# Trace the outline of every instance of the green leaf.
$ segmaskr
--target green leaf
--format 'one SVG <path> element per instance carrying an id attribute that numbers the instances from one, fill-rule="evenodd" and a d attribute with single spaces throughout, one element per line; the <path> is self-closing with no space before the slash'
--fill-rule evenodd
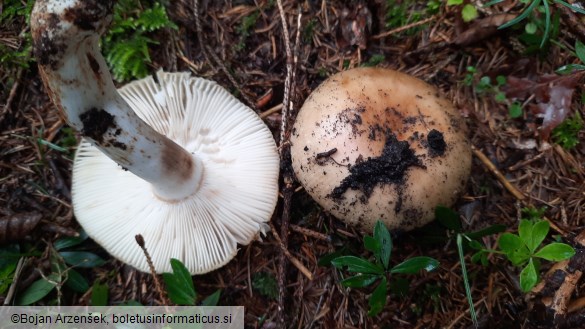
<path id="1" fill-rule="evenodd" d="M 544 8 L 545 24 L 545 29 L 540 46 L 542 48 L 547 40 L 548 40 L 550 32 L 551 18 L 551 14 L 549 6 L 548 0 L 542 0 L 543 8 Z"/>
<path id="2" fill-rule="evenodd" d="M 383 276 L 376 274 L 358 274 L 358 275 L 342 280 L 341 283 L 344 287 L 357 288 L 361 288 L 366 287 L 372 284 L 380 278 Z"/>
<path id="3" fill-rule="evenodd" d="M 374 238 L 380 246 L 380 250 L 379 255 L 380 261 L 385 269 L 387 269 L 389 265 L 389 261 L 391 256 L 392 246 L 392 242 L 390 234 L 384 223 L 378 220 L 374 228 Z"/>
<path id="4" fill-rule="evenodd" d="M 409 274 L 413 274 L 417 273 L 422 270 L 426 270 L 428 272 L 435 270 L 439 266 L 439 262 L 435 259 L 425 256 L 418 256 L 409 259 L 395 266 L 391 269 L 390 273 L 394 274 L 398 273 Z"/>
<path id="5" fill-rule="evenodd" d="M 339 268 L 346 266 L 348 271 L 351 272 L 363 273 L 372 274 L 383 274 L 384 270 L 381 266 L 372 263 L 364 259 L 353 256 L 341 256 L 331 261 L 332 265 Z"/>
<path id="6" fill-rule="evenodd" d="M 501 234 L 498 240 L 498 244 L 501 250 L 505 253 L 511 253 L 519 249 L 523 246 L 524 246 L 524 243 L 520 237 L 514 234 L 510 233 L 505 233 Z"/>
<path id="7" fill-rule="evenodd" d="M 537 31 L 537 25 L 535 23 L 531 22 L 530 22 L 525 25 L 525 32 L 529 34 L 535 34 Z"/>
<path id="8" fill-rule="evenodd" d="M 172 259 L 170 261 L 173 273 L 163 273 L 163 278 L 167 287 L 167 292 L 172 302 L 179 305 L 195 305 L 197 297 L 192 278 L 187 268 L 177 259 Z"/>
<path id="9" fill-rule="evenodd" d="M 85 293 L 89 288 L 89 284 L 87 280 L 78 272 L 73 269 L 69 269 L 67 272 L 67 280 L 65 281 L 65 285 L 74 291 L 80 293 Z"/>
<path id="10" fill-rule="evenodd" d="M 257 290 L 263 295 L 270 298 L 275 299 L 278 297 L 278 285 L 276 279 L 272 274 L 265 272 L 258 272 L 253 275 L 252 282 L 252 287 Z"/>
<path id="11" fill-rule="evenodd" d="M 448 0 L 447 3 L 448 6 L 459 5 L 463 4 L 463 0 Z"/>
<path id="12" fill-rule="evenodd" d="M 521 271 L 520 276 L 520 285 L 523 292 L 529 292 L 536 284 L 538 280 L 538 275 L 532 259 L 530 259 L 527 266 Z"/>
<path id="13" fill-rule="evenodd" d="M 532 254 L 538 247 L 546 237 L 549 231 L 550 227 L 550 225 L 548 221 L 543 220 L 538 222 L 534 225 L 531 233 L 532 237 L 530 244 L 527 244 L 528 248 Z"/>
<path id="14" fill-rule="evenodd" d="M 348 252 L 347 248 L 348 247 L 344 246 L 341 248 L 331 253 L 323 255 L 318 261 L 317 264 L 319 266 L 332 266 L 331 261 L 334 259 L 347 254 Z"/>
<path id="15" fill-rule="evenodd" d="M 527 245 L 531 245 L 532 236 L 532 232 L 534 224 L 530 221 L 522 219 L 519 224 L 518 229 L 518 234 L 522 241 Z"/>
<path id="16" fill-rule="evenodd" d="M 570 9 L 581 14 L 585 14 L 585 9 L 579 7 L 573 6 L 573 5 L 561 0 L 555 0 L 554 2 L 562 5 L 569 8 Z"/>
<path id="17" fill-rule="evenodd" d="M 584 44 L 579 40 L 577 40 L 575 46 L 575 50 L 577 58 L 578 57 L 581 62 L 585 64 L 585 44 Z"/>
<path id="18" fill-rule="evenodd" d="M 506 227 L 505 225 L 497 224 L 493 225 L 481 230 L 465 234 L 468 238 L 472 239 L 478 239 L 482 237 L 494 234 L 500 233 L 504 231 L 505 231 Z"/>
<path id="19" fill-rule="evenodd" d="M 530 254 L 526 246 L 523 246 L 523 247 L 516 251 L 510 253 L 506 253 L 506 257 L 511 261 L 513 265 L 518 266 L 522 265 L 523 264 L 529 259 L 530 259 Z"/>
<path id="20" fill-rule="evenodd" d="M 498 29 L 504 29 L 508 27 L 512 26 L 518 23 L 528 17 L 532 12 L 543 0 L 532 0 L 531 4 L 523 11 L 520 15 L 513 19 L 500 26 Z"/>
<path id="21" fill-rule="evenodd" d="M 56 274 L 52 274 L 47 277 L 48 280 L 44 279 L 40 279 L 31 284 L 17 299 L 16 304 L 23 306 L 30 305 L 40 300 L 50 293 L 53 289 L 58 283 L 59 276 Z"/>
<path id="22" fill-rule="evenodd" d="M 107 262 L 97 255 L 89 252 L 73 251 L 63 251 L 59 253 L 66 263 L 70 265 L 85 268 L 99 267 Z"/>
<path id="23" fill-rule="evenodd" d="M 221 294 L 221 290 L 218 289 L 212 294 L 207 297 L 202 301 L 201 306 L 217 306 Z"/>
<path id="24" fill-rule="evenodd" d="M 496 102 L 503 103 L 506 101 L 506 96 L 504 92 L 500 91 L 498 92 L 496 92 L 495 96 L 494 94 L 494 99 Z"/>
<path id="25" fill-rule="evenodd" d="M 469 22 L 473 20 L 478 17 L 478 14 L 477 10 L 474 6 L 470 4 L 466 4 L 462 9 L 461 13 L 462 17 L 462 18 L 465 22 Z"/>
<path id="26" fill-rule="evenodd" d="M 469 247 L 476 250 L 482 250 L 484 249 L 484 245 L 478 241 L 476 240 L 470 240 L 468 243 Z"/>
<path id="27" fill-rule="evenodd" d="M 559 74 L 569 74 L 575 71 L 585 70 L 585 65 L 581 64 L 568 64 L 558 68 L 558 69 L 554 71 Z"/>
<path id="28" fill-rule="evenodd" d="M 66 248 L 75 246 L 80 244 L 87 240 L 88 236 L 85 232 L 86 231 L 81 230 L 79 233 L 79 236 L 75 237 L 67 237 L 56 240 L 53 245 L 56 250 L 61 250 Z"/>
<path id="29" fill-rule="evenodd" d="M 481 263 L 483 266 L 487 266 L 488 265 L 488 261 L 487 256 L 488 253 L 482 250 L 481 250 L 472 255 L 471 259 L 472 263 L 476 263 L 474 264 Z"/>
<path id="30" fill-rule="evenodd" d="M 545 259 L 551 261 L 559 261 L 563 260 L 568 259 L 575 255 L 575 249 L 569 245 L 562 243 L 552 243 L 545 246 L 538 251 L 534 256 Z"/>
<path id="31" fill-rule="evenodd" d="M 512 102 L 514 103 L 510 104 L 508 109 L 509 111 L 509 116 L 514 119 L 522 117 L 523 112 L 522 107 L 522 105 L 518 102 Z"/>
<path id="32" fill-rule="evenodd" d="M 377 240 L 373 238 L 375 237 L 369 236 L 365 236 L 364 239 L 364 247 L 365 249 L 378 255 L 381 247 Z"/>
<path id="33" fill-rule="evenodd" d="M 463 281 L 466 294 L 466 297 L 468 301 L 469 306 L 469 310 L 471 317 L 473 323 L 476 328 L 478 327 L 477 316 L 476 312 L 471 293 L 468 277 L 463 249 L 463 238 L 462 234 L 457 234 L 456 241 L 461 268 L 463 277 Z"/>
<path id="34" fill-rule="evenodd" d="M 435 209 L 435 217 L 440 224 L 451 230 L 458 232 L 462 231 L 462 227 L 460 219 L 459 214 L 453 210 L 447 207 L 441 206 L 437 206 Z"/>
<path id="35" fill-rule="evenodd" d="M 8 265 L 9 264 L 17 264 L 17 263 L 19 259 L 22 255 L 20 252 L 20 246 L 17 244 L 13 244 L 0 248 L 0 268 L 2 268 Z"/>
<path id="36" fill-rule="evenodd" d="M 108 287 L 106 284 L 102 284 L 98 281 L 96 280 L 92 286 L 91 303 L 92 306 L 107 306 L 109 294 Z"/>
<path id="37" fill-rule="evenodd" d="M 386 277 L 382 277 L 382 281 L 380 283 L 373 292 L 369 300 L 369 304 L 370 308 L 368 312 L 368 316 L 372 317 L 380 313 L 384 307 L 386 303 L 387 291 L 387 281 Z"/>
<path id="38" fill-rule="evenodd" d="M 505 0 L 493 0 L 489 2 L 484 5 L 484 7 L 487 7 L 492 6 L 499 3 L 503 2 Z"/>
<path id="39" fill-rule="evenodd" d="M 10 263 L 1 268 L 0 266 L 0 295 L 3 295 L 8 288 L 9 288 L 13 281 L 14 272 L 16 268 L 16 263 Z"/>

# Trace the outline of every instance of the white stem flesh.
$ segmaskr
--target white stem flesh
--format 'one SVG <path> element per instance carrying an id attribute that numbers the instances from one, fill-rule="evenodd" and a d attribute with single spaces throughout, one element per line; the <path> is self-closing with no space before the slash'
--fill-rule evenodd
<path id="1" fill-rule="evenodd" d="M 36 2 L 31 19 L 31 31 L 33 35 L 36 56 L 45 85 L 53 101 L 65 117 L 68 123 L 80 132 L 94 145 L 119 165 L 152 184 L 154 193 L 158 198 L 172 202 L 181 200 L 195 193 L 200 185 L 203 169 L 201 161 L 168 138 L 160 134 L 138 117 L 116 89 L 105 61 L 98 46 L 99 38 L 111 20 L 111 3 L 96 1 L 63 1 L 42 0 Z"/>

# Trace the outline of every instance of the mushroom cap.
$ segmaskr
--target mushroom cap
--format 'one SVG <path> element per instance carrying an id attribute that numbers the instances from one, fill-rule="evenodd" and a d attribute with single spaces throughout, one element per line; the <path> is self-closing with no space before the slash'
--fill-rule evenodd
<path id="1" fill-rule="evenodd" d="M 358 68 L 335 74 L 322 83 L 307 99 L 298 114 L 291 135 L 291 153 L 293 169 L 302 186 L 323 208 L 338 218 L 363 230 L 372 231 L 377 220 L 381 220 L 391 229 L 409 230 L 426 224 L 434 218 L 434 210 L 437 205 L 451 206 L 464 188 L 469 177 L 471 164 L 471 148 L 466 136 L 465 124 L 451 103 L 440 97 L 436 89 L 420 80 L 402 73 L 382 68 Z"/>
<path id="2" fill-rule="evenodd" d="M 203 166 L 202 181 L 196 193 L 180 201 L 168 202 L 157 197 L 150 184 L 121 167 L 83 139 L 76 154 L 73 171 L 72 194 L 74 211 L 78 221 L 89 235 L 115 257 L 143 271 L 149 271 L 145 256 L 135 240 L 135 235 L 142 234 L 157 272 L 171 272 L 170 259 L 176 258 L 182 261 L 192 274 L 206 273 L 222 266 L 237 254 L 237 244 L 245 245 L 269 228 L 266 223 L 270 218 L 277 202 L 278 190 L 279 158 L 271 132 L 257 115 L 216 83 L 200 78 L 190 77 L 189 73 L 157 73 L 158 83 L 151 77 L 130 83 L 119 90 L 122 96 L 145 122 L 199 158 Z"/>

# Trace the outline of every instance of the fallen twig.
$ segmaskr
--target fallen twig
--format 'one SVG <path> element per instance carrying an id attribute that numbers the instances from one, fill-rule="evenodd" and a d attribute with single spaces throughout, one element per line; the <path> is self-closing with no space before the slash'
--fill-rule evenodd
<path id="1" fill-rule="evenodd" d="M 488 158 L 485 154 L 478 149 L 472 146 L 472 150 L 474 154 L 487 168 L 502 184 L 514 197 L 520 201 L 524 201 L 525 197 L 523 193 L 518 190 L 513 184 L 509 182 L 506 178 L 496 167 Z"/>

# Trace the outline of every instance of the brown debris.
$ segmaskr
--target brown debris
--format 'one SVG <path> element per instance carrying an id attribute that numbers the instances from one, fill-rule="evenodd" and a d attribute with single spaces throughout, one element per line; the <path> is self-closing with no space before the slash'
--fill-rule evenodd
<path id="1" fill-rule="evenodd" d="M 33 231 L 40 221 L 42 217 L 42 214 L 38 212 L 28 212 L 24 213 L 20 213 L 6 216 L 0 218 L 0 245 L 4 245 L 10 242 L 14 242 L 23 239 Z"/>

